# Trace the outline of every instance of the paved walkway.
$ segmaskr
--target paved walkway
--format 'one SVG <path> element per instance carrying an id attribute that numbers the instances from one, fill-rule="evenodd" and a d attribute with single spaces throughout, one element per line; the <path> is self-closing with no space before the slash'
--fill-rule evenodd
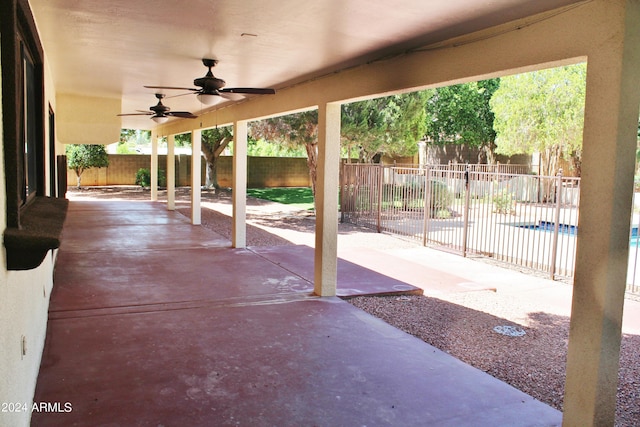
<path id="1" fill-rule="evenodd" d="M 86 425 L 131 426 L 135 425 L 356 426 L 476 426 L 480 425 L 539 426 L 560 425 L 562 415 L 556 410 L 365 313 L 338 298 L 319 298 L 311 295 L 309 248 L 299 246 L 274 248 L 234 249 L 219 235 L 202 227 L 191 226 L 183 215 L 166 211 L 163 204 L 147 202 L 72 201 L 56 268 L 46 344 L 35 397 L 37 402 L 69 402 L 73 409 L 67 413 L 33 413 L 33 426 Z M 351 251 L 340 264 L 339 287 L 343 293 L 416 292 L 415 284 L 444 288 L 446 280 L 464 275 L 439 276 L 418 261 L 406 260 L 400 265 L 397 257 L 377 257 L 376 252 Z M 381 272 L 355 264 L 364 258 Z M 466 280 L 454 286 L 473 287 L 480 282 Z M 413 283 L 407 278 L 420 276 L 419 283 Z"/>

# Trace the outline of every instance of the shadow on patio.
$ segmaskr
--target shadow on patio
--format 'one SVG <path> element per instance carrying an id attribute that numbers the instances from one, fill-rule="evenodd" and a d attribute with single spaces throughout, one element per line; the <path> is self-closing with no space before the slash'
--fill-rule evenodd
<path id="1" fill-rule="evenodd" d="M 308 281 L 313 250 L 296 246 L 233 250 L 225 238 L 203 227 L 192 227 L 182 214 L 167 211 L 161 203 L 110 201 L 72 201 L 59 254 L 49 316 L 48 335 L 34 402 L 70 402 L 71 412 L 33 413 L 33 426 L 66 425 L 248 425 L 252 426 L 349 425 L 455 426 L 472 425 L 560 425 L 561 413 L 515 389 L 336 298 L 318 298 L 312 295 L 313 284 Z M 347 293 L 414 292 L 414 286 L 341 260 L 338 287 Z"/>

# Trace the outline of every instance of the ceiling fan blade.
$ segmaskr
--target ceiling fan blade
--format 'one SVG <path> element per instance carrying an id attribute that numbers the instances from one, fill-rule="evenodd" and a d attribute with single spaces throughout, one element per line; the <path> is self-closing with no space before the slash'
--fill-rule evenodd
<path id="1" fill-rule="evenodd" d="M 193 92 L 186 92 L 188 93 L 176 94 L 178 95 L 167 96 L 166 99 L 174 98 L 183 96 L 188 95 L 192 95 L 195 93 Z"/>
<path id="2" fill-rule="evenodd" d="M 224 88 L 225 81 L 214 76 L 211 70 L 217 63 L 217 60 L 204 58 L 201 62 L 209 69 L 204 77 L 197 78 L 193 81 L 196 88 L 169 86 L 144 86 L 144 88 L 166 90 L 179 90 L 186 91 L 186 93 L 171 96 L 170 98 L 181 96 L 191 93 L 195 93 L 201 103 L 208 105 L 214 105 L 221 101 L 221 98 L 233 101 L 238 101 L 244 99 L 244 95 L 267 95 L 276 93 L 275 89 L 269 88 L 252 88 L 248 87 L 232 88 Z M 160 111 L 169 115 L 185 118 L 192 118 L 197 117 L 187 112 L 175 112 L 169 113 L 167 108 L 161 109 L 152 107 L 153 111 L 158 112 Z M 162 93 L 155 96 L 160 100 L 165 97 Z"/>
<path id="3" fill-rule="evenodd" d="M 236 93 L 226 93 L 220 92 L 219 95 L 221 97 L 230 100 L 234 101 L 238 101 L 244 99 L 245 97 L 244 95 Z"/>
<path id="4" fill-rule="evenodd" d="M 162 89 L 177 90 L 196 91 L 196 92 L 200 90 L 201 89 L 189 88 L 183 87 L 163 86 L 144 86 L 145 88 L 156 89 Z"/>
<path id="5" fill-rule="evenodd" d="M 224 88 L 219 90 L 219 92 L 224 93 L 250 94 L 274 94 L 276 93 L 275 89 L 269 88 Z"/>
<path id="6" fill-rule="evenodd" d="M 140 113 L 131 113 L 119 114 L 116 116 L 141 116 L 146 115 L 146 116 L 155 114 L 152 112 L 142 112 Z"/>
<path id="7" fill-rule="evenodd" d="M 166 114 L 166 115 L 171 116 L 182 118 L 197 118 L 197 116 L 189 112 L 183 111 L 171 111 L 167 113 Z"/>

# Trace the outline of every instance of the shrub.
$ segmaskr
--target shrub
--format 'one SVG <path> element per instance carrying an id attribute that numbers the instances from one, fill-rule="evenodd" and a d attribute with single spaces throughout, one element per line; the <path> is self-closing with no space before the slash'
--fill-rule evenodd
<path id="1" fill-rule="evenodd" d="M 144 188 L 151 186 L 151 171 L 147 168 L 142 168 L 137 171 L 136 176 L 135 184 L 140 186 Z M 165 186 L 165 176 L 164 171 L 159 169 L 158 172 L 158 186 Z"/>
<path id="2" fill-rule="evenodd" d="M 438 212 L 444 210 L 448 210 L 453 200 L 453 193 L 449 189 L 445 182 L 438 181 L 431 181 L 431 194 L 430 205 L 432 212 Z"/>
<path id="3" fill-rule="evenodd" d="M 450 213 L 449 209 L 452 203 L 454 196 L 453 192 L 449 189 L 446 183 L 435 180 L 430 181 L 430 209 L 432 216 L 439 218 L 446 218 L 450 217 Z M 402 186 L 400 193 L 402 198 L 402 203 L 403 209 L 420 209 L 424 208 L 424 182 L 412 182 Z"/>
<path id="4" fill-rule="evenodd" d="M 448 219 L 452 217 L 452 212 L 448 209 L 439 209 L 432 214 L 433 218 L 440 219 Z"/>
<path id="5" fill-rule="evenodd" d="M 504 214 L 509 214 L 513 212 L 513 208 L 514 202 L 513 195 L 504 188 L 501 192 L 494 195 L 492 199 L 494 208 L 494 212 Z"/>

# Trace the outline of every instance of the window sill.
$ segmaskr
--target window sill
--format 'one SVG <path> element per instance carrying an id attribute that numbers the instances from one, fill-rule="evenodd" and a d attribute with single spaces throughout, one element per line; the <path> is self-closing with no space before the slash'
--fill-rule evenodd
<path id="1" fill-rule="evenodd" d="M 40 265 L 49 251 L 59 247 L 62 233 L 63 226 L 67 211 L 69 200 L 60 198 L 37 197 L 24 208 L 20 214 L 22 228 L 7 228 L 4 233 L 4 245 L 7 250 L 7 270 L 28 270 L 36 268 Z"/>

